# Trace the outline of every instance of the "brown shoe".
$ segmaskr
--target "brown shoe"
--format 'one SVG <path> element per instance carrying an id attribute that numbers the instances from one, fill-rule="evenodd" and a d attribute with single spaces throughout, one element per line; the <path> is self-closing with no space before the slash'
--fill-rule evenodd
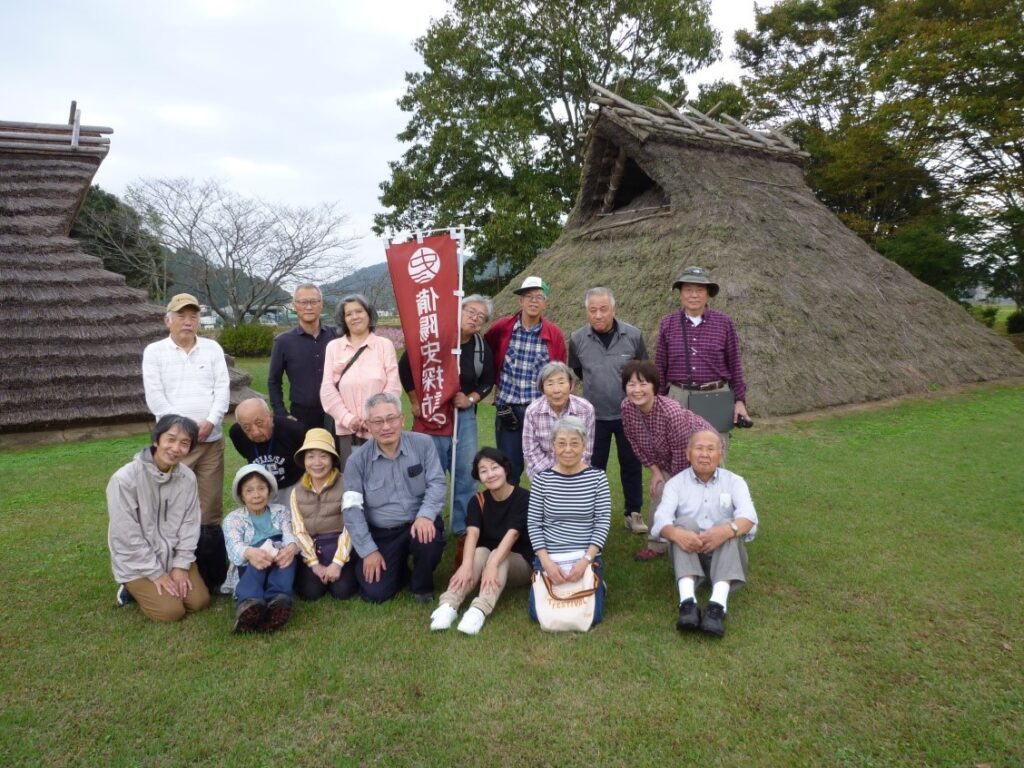
<path id="1" fill-rule="evenodd" d="M 272 633 L 278 630 L 286 624 L 290 618 L 292 610 L 291 601 L 283 595 L 279 595 L 270 601 L 262 620 L 259 625 L 259 630 L 263 632 Z"/>
<path id="2" fill-rule="evenodd" d="M 232 631 L 235 633 L 248 633 L 256 630 L 264 616 L 267 606 L 262 600 L 252 598 L 243 601 L 238 606 L 236 610 L 236 616 Z"/>
<path id="3" fill-rule="evenodd" d="M 458 536 L 457 541 L 455 557 L 453 566 L 453 570 L 457 570 L 461 565 L 463 560 L 466 535 L 464 534 Z"/>
<path id="4" fill-rule="evenodd" d="M 642 562 L 655 559 L 664 555 L 666 551 L 659 551 L 649 546 L 638 552 L 634 557 L 634 560 Z"/>

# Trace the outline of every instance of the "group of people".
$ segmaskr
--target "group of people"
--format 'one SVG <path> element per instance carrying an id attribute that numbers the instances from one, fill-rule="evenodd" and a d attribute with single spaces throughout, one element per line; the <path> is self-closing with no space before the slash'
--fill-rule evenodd
<path id="1" fill-rule="evenodd" d="M 516 291 L 521 310 L 486 326 L 494 309 L 489 299 L 475 294 L 461 301 L 460 387 L 451 401 L 459 416 L 449 435 L 405 430 L 400 393 L 405 390 L 417 414 L 413 371 L 387 338 L 376 335 L 377 311 L 362 295 L 347 296 L 338 303 L 335 328 L 320 322 L 324 299 L 316 285 L 299 285 L 292 298 L 300 324 L 275 339 L 268 378 L 270 404 L 256 397 L 239 403 L 228 437 L 246 462 L 230 485 L 238 507 L 222 519 L 224 444 L 221 425 L 228 408 L 228 372 L 219 344 L 197 335 L 199 306 L 194 296 L 179 293 L 167 306 L 168 337 L 145 348 L 143 370 L 147 403 L 157 420 L 150 445 L 112 477 L 108 486 L 109 544 L 120 604 L 134 600 L 148 617 L 168 622 L 205 607 L 222 588 L 235 594 L 235 632 L 276 631 L 290 619 L 293 595 L 385 602 L 407 586 L 417 603 L 434 603 L 434 574 L 446 546 L 445 472 L 453 477 L 450 524 L 457 541 L 454 571 L 429 620 L 432 631 L 451 628 L 465 599 L 478 591 L 457 626 L 464 634 L 478 634 L 506 586 L 527 585 L 538 572 L 552 585 L 578 582 L 589 569 L 601 575 L 613 504 L 605 470 L 615 438 L 627 529 L 648 538 L 638 561 L 670 553 L 679 593 L 678 629 L 722 636 L 729 592 L 746 582 L 745 542 L 756 534 L 757 516 L 744 480 L 722 467 L 728 437 L 686 407 L 692 392 L 731 391 L 735 421 L 748 418 L 737 334 L 729 317 L 706 306 L 720 288 L 702 268 L 690 267 L 675 284 L 681 308 L 662 319 L 653 363 L 638 328 L 616 318 L 614 294 L 605 287 L 592 288 L 583 296 L 588 322 L 569 338 L 545 316 L 551 289 L 540 277 L 528 276 Z M 476 407 L 494 390 L 495 446 L 477 449 Z M 643 465 L 651 469 L 649 516 L 644 520 Z M 712 591 L 704 611 L 696 603 L 696 587 L 707 580 Z M 603 613 L 604 579 L 599 577 L 595 625 Z M 285 405 L 283 379 L 288 378 L 290 403 Z M 530 490 L 519 485 L 525 469 Z"/>

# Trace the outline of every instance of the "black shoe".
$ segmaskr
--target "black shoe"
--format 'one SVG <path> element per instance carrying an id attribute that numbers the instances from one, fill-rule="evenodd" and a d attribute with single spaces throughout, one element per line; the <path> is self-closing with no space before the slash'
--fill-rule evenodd
<path id="1" fill-rule="evenodd" d="M 679 617 L 676 626 L 680 632 L 692 632 L 697 631 L 700 626 L 701 620 L 701 612 L 694 599 L 690 598 L 680 603 L 679 608 Z"/>
<path id="2" fill-rule="evenodd" d="M 265 603 L 261 600 L 255 599 L 247 599 L 238 605 L 236 612 L 236 618 L 232 629 L 233 633 L 248 633 L 254 631 L 259 625 L 262 620 L 267 607 Z"/>
<path id="3" fill-rule="evenodd" d="M 700 623 L 700 630 L 705 633 L 711 634 L 719 637 L 723 637 L 725 633 L 724 625 L 725 615 L 725 610 L 723 606 L 716 602 L 709 602 L 705 611 L 703 618 Z"/>
<path id="4" fill-rule="evenodd" d="M 260 631 L 270 633 L 275 632 L 286 624 L 290 618 L 292 610 L 291 600 L 281 594 L 271 600 L 262 619 L 258 627 Z"/>
<path id="5" fill-rule="evenodd" d="M 414 593 L 413 598 L 416 603 L 423 604 L 429 604 L 433 603 L 434 599 L 432 592 L 428 592 L 426 593 Z"/>

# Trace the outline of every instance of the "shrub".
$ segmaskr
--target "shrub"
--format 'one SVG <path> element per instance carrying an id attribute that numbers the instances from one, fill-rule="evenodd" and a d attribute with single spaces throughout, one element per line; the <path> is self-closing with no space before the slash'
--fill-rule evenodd
<path id="1" fill-rule="evenodd" d="M 977 305 L 968 305 L 968 312 L 977 320 L 991 329 L 994 325 L 998 311 L 998 307 Z"/>
<path id="2" fill-rule="evenodd" d="M 1007 333 L 1011 334 L 1024 333 L 1024 310 L 1017 310 L 1008 316 L 1006 323 Z"/>
<path id="3" fill-rule="evenodd" d="M 275 331 L 274 327 L 258 324 L 247 324 L 243 325 L 226 327 L 220 333 L 219 342 L 226 353 L 235 357 L 264 357 L 270 355 L 274 338 Z"/>

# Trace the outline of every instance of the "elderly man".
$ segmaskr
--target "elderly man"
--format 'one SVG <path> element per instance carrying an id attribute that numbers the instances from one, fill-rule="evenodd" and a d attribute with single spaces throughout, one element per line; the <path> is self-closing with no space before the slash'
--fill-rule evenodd
<path id="1" fill-rule="evenodd" d="M 326 346 L 338 336 L 334 327 L 321 324 L 320 318 L 324 303 L 321 291 L 316 285 L 305 283 L 296 288 L 293 297 L 293 306 L 298 316 L 299 326 L 280 335 L 274 340 L 268 374 L 268 390 L 275 417 L 287 417 L 302 422 L 308 428 L 325 427 L 325 415 L 320 398 L 320 387 L 322 381 Z M 284 374 L 288 377 L 290 388 L 290 409 L 285 408 L 282 383 Z"/>
<path id="2" fill-rule="evenodd" d="M 200 511 L 195 476 L 182 462 L 198 442 L 198 429 L 193 420 L 170 413 L 161 417 L 153 430 L 151 444 L 111 477 L 106 492 L 109 518 L 108 541 L 114 578 L 119 583 L 118 604 L 136 601 L 144 615 L 155 621 L 171 622 L 207 607 L 211 598 L 195 563 L 195 552 L 200 534 Z"/>
<path id="3" fill-rule="evenodd" d="M 452 398 L 453 405 L 458 410 L 455 461 L 454 469 L 451 461 L 453 428 L 447 435 L 431 433 L 444 471 L 453 473 L 454 479 L 451 518 L 452 532 L 459 537 L 459 546 L 456 557 L 456 568 L 459 564 L 466 531 L 466 519 L 468 503 L 477 488 L 472 476 L 472 461 L 477 449 L 476 405 L 492 390 L 494 379 L 494 357 L 480 333 L 494 311 L 491 299 L 474 293 L 462 301 L 460 325 L 459 389 Z M 408 353 L 404 351 L 398 363 L 399 376 L 403 389 L 408 395 L 414 415 L 421 412 Z M 414 420 L 414 430 L 419 431 L 418 420 Z"/>
<path id="4" fill-rule="evenodd" d="M 223 351 L 218 342 L 197 336 L 200 306 L 198 300 L 190 294 L 176 294 L 169 302 L 164 320 L 169 332 L 168 338 L 149 344 L 144 351 L 142 369 L 147 406 L 157 419 L 169 414 L 183 415 L 195 421 L 198 427 L 198 443 L 182 461 L 195 475 L 202 518 L 196 558 L 199 571 L 210 593 L 215 594 L 224 580 L 227 570 L 226 553 L 221 525 L 223 510 L 224 444 L 221 424 L 229 405 L 230 381 Z"/>
<path id="5" fill-rule="evenodd" d="M 688 448 L 690 467 L 667 481 L 650 532 L 671 541 L 674 567 L 680 599 L 677 629 L 684 632 L 697 630 L 720 637 L 724 635 L 724 623 L 730 591 L 740 588 L 746 581 L 747 555 L 743 542 L 752 540 L 756 533 L 758 518 L 746 483 L 743 478 L 721 467 L 722 441 L 716 431 L 702 430 L 691 436 Z M 695 587 L 705 579 L 711 583 L 710 599 L 702 617 L 695 598 Z"/>
<path id="6" fill-rule="evenodd" d="M 355 562 L 356 579 L 363 599 L 375 603 L 386 601 L 395 595 L 407 581 L 416 601 L 424 604 L 433 602 L 433 573 L 441 559 L 445 543 L 442 510 L 446 491 L 443 472 L 433 443 L 427 435 L 403 431 L 403 418 L 400 400 L 390 393 L 380 393 L 369 398 L 364 409 L 371 439 L 352 453 L 346 465 L 342 506 L 345 528 L 349 533 L 358 558 Z M 411 574 L 408 565 L 410 556 L 412 561 Z"/>
<path id="7" fill-rule="evenodd" d="M 661 382 L 660 394 L 676 399 L 683 407 L 705 415 L 694 405 L 690 405 L 690 393 L 731 389 L 734 399 L 732 418 L 726 423 L 712 423 L 716 428 L 726 433 L 732 424 L 748 417 L 745 401 L 747 389 L 743 375 L 738 336 L 729 315 L 708 308 L 708 300 L 719 294 L 719 286 L 705 269 L 698 267 L 687 267 L 673 285 L 673 290 L 679 290 L 681 310 L 667 315 L 661 320 L 655 358 Z"/>
<path id="8" fill-rule="evenodd" d="M 548 284 L 538 276 L 528 276 L 514 293 L 519 296 L 520 312 L 496 320 L 484 336 L 493 353 L 497 378 L 495 401 L 496 411 L 495 430 L 497 447 L 509 457 L 513 470 L 508 479 L 514 485 L 518 483 L 524 467 L 522 429 L 526 408 L 539 394 L 536 384 L 541 368 L 548 362 L 567 362 L 567 352 L 563 334 L 557 325 L 543 318 L 550 291 Z"/>
<path id="9" fill-rule="evenodd" d="M 249 463 L 263 466 L 273 475 L 278 486 L 278 492 L 271 501 L 290 508 L 290 497 L 292 488 L 302 476 L 303 470 L 294 460 L 295 453 L 302 447 L 307 429 L 302 422 L 283 416 L 274 416 L 263 399 L 256 397 L 243 400 L 235 409 L 236 422 L 229 430 L 229 436 L 236 450 Z"/>
<path id="10" fill-rule="evenodd" d="M 588 324 L 578 329 L 571 335 L 569 347 L 569 365 L 582 381 L 584 397 L 594 406 L 596 423 L 592 465 L 604 471 L 607 467 L 612 439 L 615 438 L 624 502 L 625 525 L 628 530 L 638 534 L 649 533 L 643 518 L 642 466 L 624 432 L 620 410 L 622 395 L 621 376 L 623 367 L 631 360 L 646 360 L 648 355 L 640 329 L 616 318 L 614 294 L 607 287 L 594 287 L 585 292 Z"/>

